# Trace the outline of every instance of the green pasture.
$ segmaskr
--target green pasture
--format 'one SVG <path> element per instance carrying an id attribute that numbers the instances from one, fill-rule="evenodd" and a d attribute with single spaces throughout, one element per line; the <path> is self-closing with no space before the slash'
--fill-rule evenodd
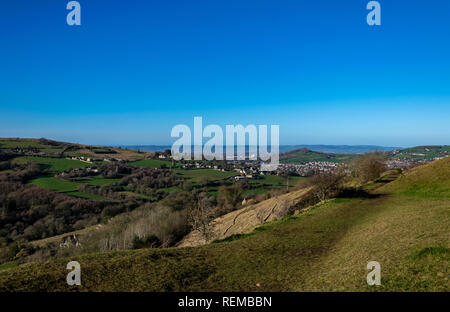
<path id="1" fill-rule="evenodd" d="M 168 168 L 170 168 L 172 164 L 172 163 L 168 161 L 157 160 L 151 159 L 147 159 L 149 160 L 141 160 L 129 163 L 130 165 L 143 168 L 162 168 L 160 167 L 164 165 Z"/>
<path id="2" fill-rule="evenodd" d="M 21 156 L 13 159 L 12 162 L 14 164 L 23 164 L 33 162 L 47 167 L 55 172 L 59 172 L 68 171 L 75 168 L 83 168 L 92 166 L 92 164 L 83 162 L 82 161 L 63 158 L 40 157 L 36 156 Z"/>

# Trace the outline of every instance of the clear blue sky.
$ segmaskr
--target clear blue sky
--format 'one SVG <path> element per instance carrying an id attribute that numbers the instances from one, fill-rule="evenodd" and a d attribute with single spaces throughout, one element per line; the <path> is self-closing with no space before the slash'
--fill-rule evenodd
<path id="1" fill-rule="evenodd" d="M 366 22 L 368 0 L 249 1 L 245 0 L 145 0 L 140 1 L 110 0 L 79 0 L 82 7 L 81 27 L 71 27 L 66 24 L 66 0 L 16 0 L 2 1 L 0 8 L 0 137 L 43 137 L 90 144 L 171 144 L 170 131 L 175 124 L 193 124 L 193 116 L 203 116 L 204 124 L 279 124 L 281 144 L 372 144 L 392 146 L 405 146 L 425 144 L 450 144 L 450 0 L 381 0 L 382 22 L 381 27 L 369 27 Z"/>

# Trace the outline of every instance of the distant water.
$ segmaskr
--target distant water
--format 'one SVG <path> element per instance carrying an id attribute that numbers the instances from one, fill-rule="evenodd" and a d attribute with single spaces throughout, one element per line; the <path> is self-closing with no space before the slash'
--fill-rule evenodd
<path id="1" fill-rule="evenodd" d="M 306 148 L 313 151 L 326 153 L 347 154 L 360 154 L 375 151 L 391 151 L 396 150 L 401 148 L 397 147 L 389 147 L 370 145 L 280 145 L 279 148 L 280 153 L 284 153 L 292 151 L 297 149 Z M 168 149 L 172 149 L 170 145 L 137 145 L 129 146 L 126 145 L 122 146 L 115 146 L 118 147 L 130 149 L 137 150 L 145 152 L 163 152 Z M 246 150 L 248 153 L 248 146 L 246 146 Z"/>

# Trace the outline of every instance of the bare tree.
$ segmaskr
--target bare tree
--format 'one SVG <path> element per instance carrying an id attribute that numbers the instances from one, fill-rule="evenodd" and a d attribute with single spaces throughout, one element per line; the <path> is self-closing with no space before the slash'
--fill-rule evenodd
<path id="1" fill-rule="evenodd" d="M 368 153 L 360 156 L 353 160 L 352 164 L 352 168 L 353 174 L 361 183 L 366 183 L 374 180 L 380 177 L 381 173 L 385 171 L 386 167 L 384 163 L 385 154 L 381 152 L 374 152 L 372 153 Z"/>
<path id="2" fill-rule="evenodd" d="M 197 195 L 197 204 L 190 208 L 188 212 L 188 216 L 189 222 L 193 229 L 199 231 L 202 236 L 208 241 L 212 234 L 212 227 L 211 222 L 213 218 L 212 213 L 213 207 L 211 198 L 209 198 L 207 194 L 203 192 Z"/>
<path id="3" fill-rule="evenodd" d="M 342 170 L 337 172 L 330 172 L 317 174 L 310 178 L 310 184 L 314 187 L 313 192 L 319 201 L 322 201 L 328 198 L 335 196 L 341 189 L 346 177 Z"/>
<path id="4" fill-rule="evenodd" d="M 224 214 L 233 210 L 237 208 L 242 201 L 243 188 L 241 183 L 234 183 L 233 185 L 229 186 L 222 185 L 224 186 L 219 187 L 217 199 L 218 205 L 218 211 L 217 211 L 219 215 Z"/>

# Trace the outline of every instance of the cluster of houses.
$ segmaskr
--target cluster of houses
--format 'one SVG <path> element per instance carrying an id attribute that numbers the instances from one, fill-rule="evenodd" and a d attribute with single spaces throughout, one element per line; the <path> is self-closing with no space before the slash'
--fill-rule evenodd
<path id="1" fill-rule="evenodd" d="M 190 162 L 181 164 L 181 168 L 186 169 L 211 169 L 223 172 L 236 172 L 236 175 L 229 178 L 237 181 L 247 179 L 259 179 L 263 176 L 269 172 L 260 171 L 260 164 L 253 162 L 233 161 L 227 162 L 225 166 L 224 164 L 219 165 L 212 162 L 202 162 Z"/>
<path id="2" fill-rule="evenodd" d="M 81 156 L 73 156 L 71 157 L 67 157 L 67 159 L 76 160 L 89 163 L 93 163 L 95 160 L 93 158 Z"/>
<path id="3" fill-rule="evenodd" d="M 233 169 L 239 174 L 231 178 L 236 180 L 236 181 L 248 179 L 261 179 L 261 177 L 268 173 L 262 171 L 257 167 L 253 165 L 249 165 L 248 163 L 241 168 L 237 168 Z"/>
<path id="4" fill-rule="evenodd" d="M 78 156 L 74 156 L 70 157 L 67 157 L 67 159 L 76 160 L 88 163 L 95 163 L 93 162 L 98 161 L 111 162 L 109 161 L 124 162 L 120 159 L 116 158 L 110 158 L 112 159 L 107 158 L 99 159 L 95 159 L 90 157 Z"/>
<path id="5" fill-rule="evenodd" d="M 297 164 L 283 163 L 279 164 L 277 171 L 273 172 L 267 172 L 261 171 L 260 164 L 259 162 L 243 161 L 232 161 L 227 163 L 227 165 L 223 167 L 218 166 L 213 163 L 207 162 L 196 162 L 184 163 L 180 166 L 184 169 L 214 169 L 220 171 L 229 171 L 227 172 L 235 171 L 236 175 L 229 178 L 234 180 L 257 179 L 261 179 L 264 175 L 271 174 L 277 174 L 275 175 L 283 174 L 303 176 L 310 176 L 319 173 L 334 171 L 339 167 L 339 163 L 329 162 L 310 162 L 302 164 Z"/>
<path id="6" fill-rule="evenodd" d="M 89 174 L 97 174 L 101 171 L 99 169 L 95 168 L 88 167 L 86 168 L 74 168 L 70 170 L 76 173 L 81 172 Z M 64 172 L 62 172 L 57 175 L 58 176 L 63 177 L 63 178 L 68 176 L 69 177 L 70 177 L 70 173 Z"/>
<path id="7" fill-rule="evenodd" d="M 444 156 L 442 157 L 437 157 L 430 159 L 392 159 L 385 161 L 385 163 L 388 169 L 400 169 L 411 168 L 428 163 L 432 161 L 439 160 L 444 158 L 448 156 Z"/>
<path id="8" fill-rule="evenodd" d="M 213 169 L 223 171 L 225 171 L 225 169 L 223 169 L 219 168 L 219 166 L 204 162 L 196 162 L 194 163 L 190 162 L 188 163 L 184 163 L 180 166 L 184 169 Z"/>
<path id="9" fill-rule="evenodd" d="M 314 162 L 309 162 L 302 164 L 295 164 L 283 163 L 279 165 L 279 170 L 290 173 L 294 173 L 300 176 L 304 176 L 304 177 L 313 175 L 317 173 L 323 173 L 333 171 L 339 167 L 338 163 L 331 162 L 327 162 L 313 161 Z"/>

